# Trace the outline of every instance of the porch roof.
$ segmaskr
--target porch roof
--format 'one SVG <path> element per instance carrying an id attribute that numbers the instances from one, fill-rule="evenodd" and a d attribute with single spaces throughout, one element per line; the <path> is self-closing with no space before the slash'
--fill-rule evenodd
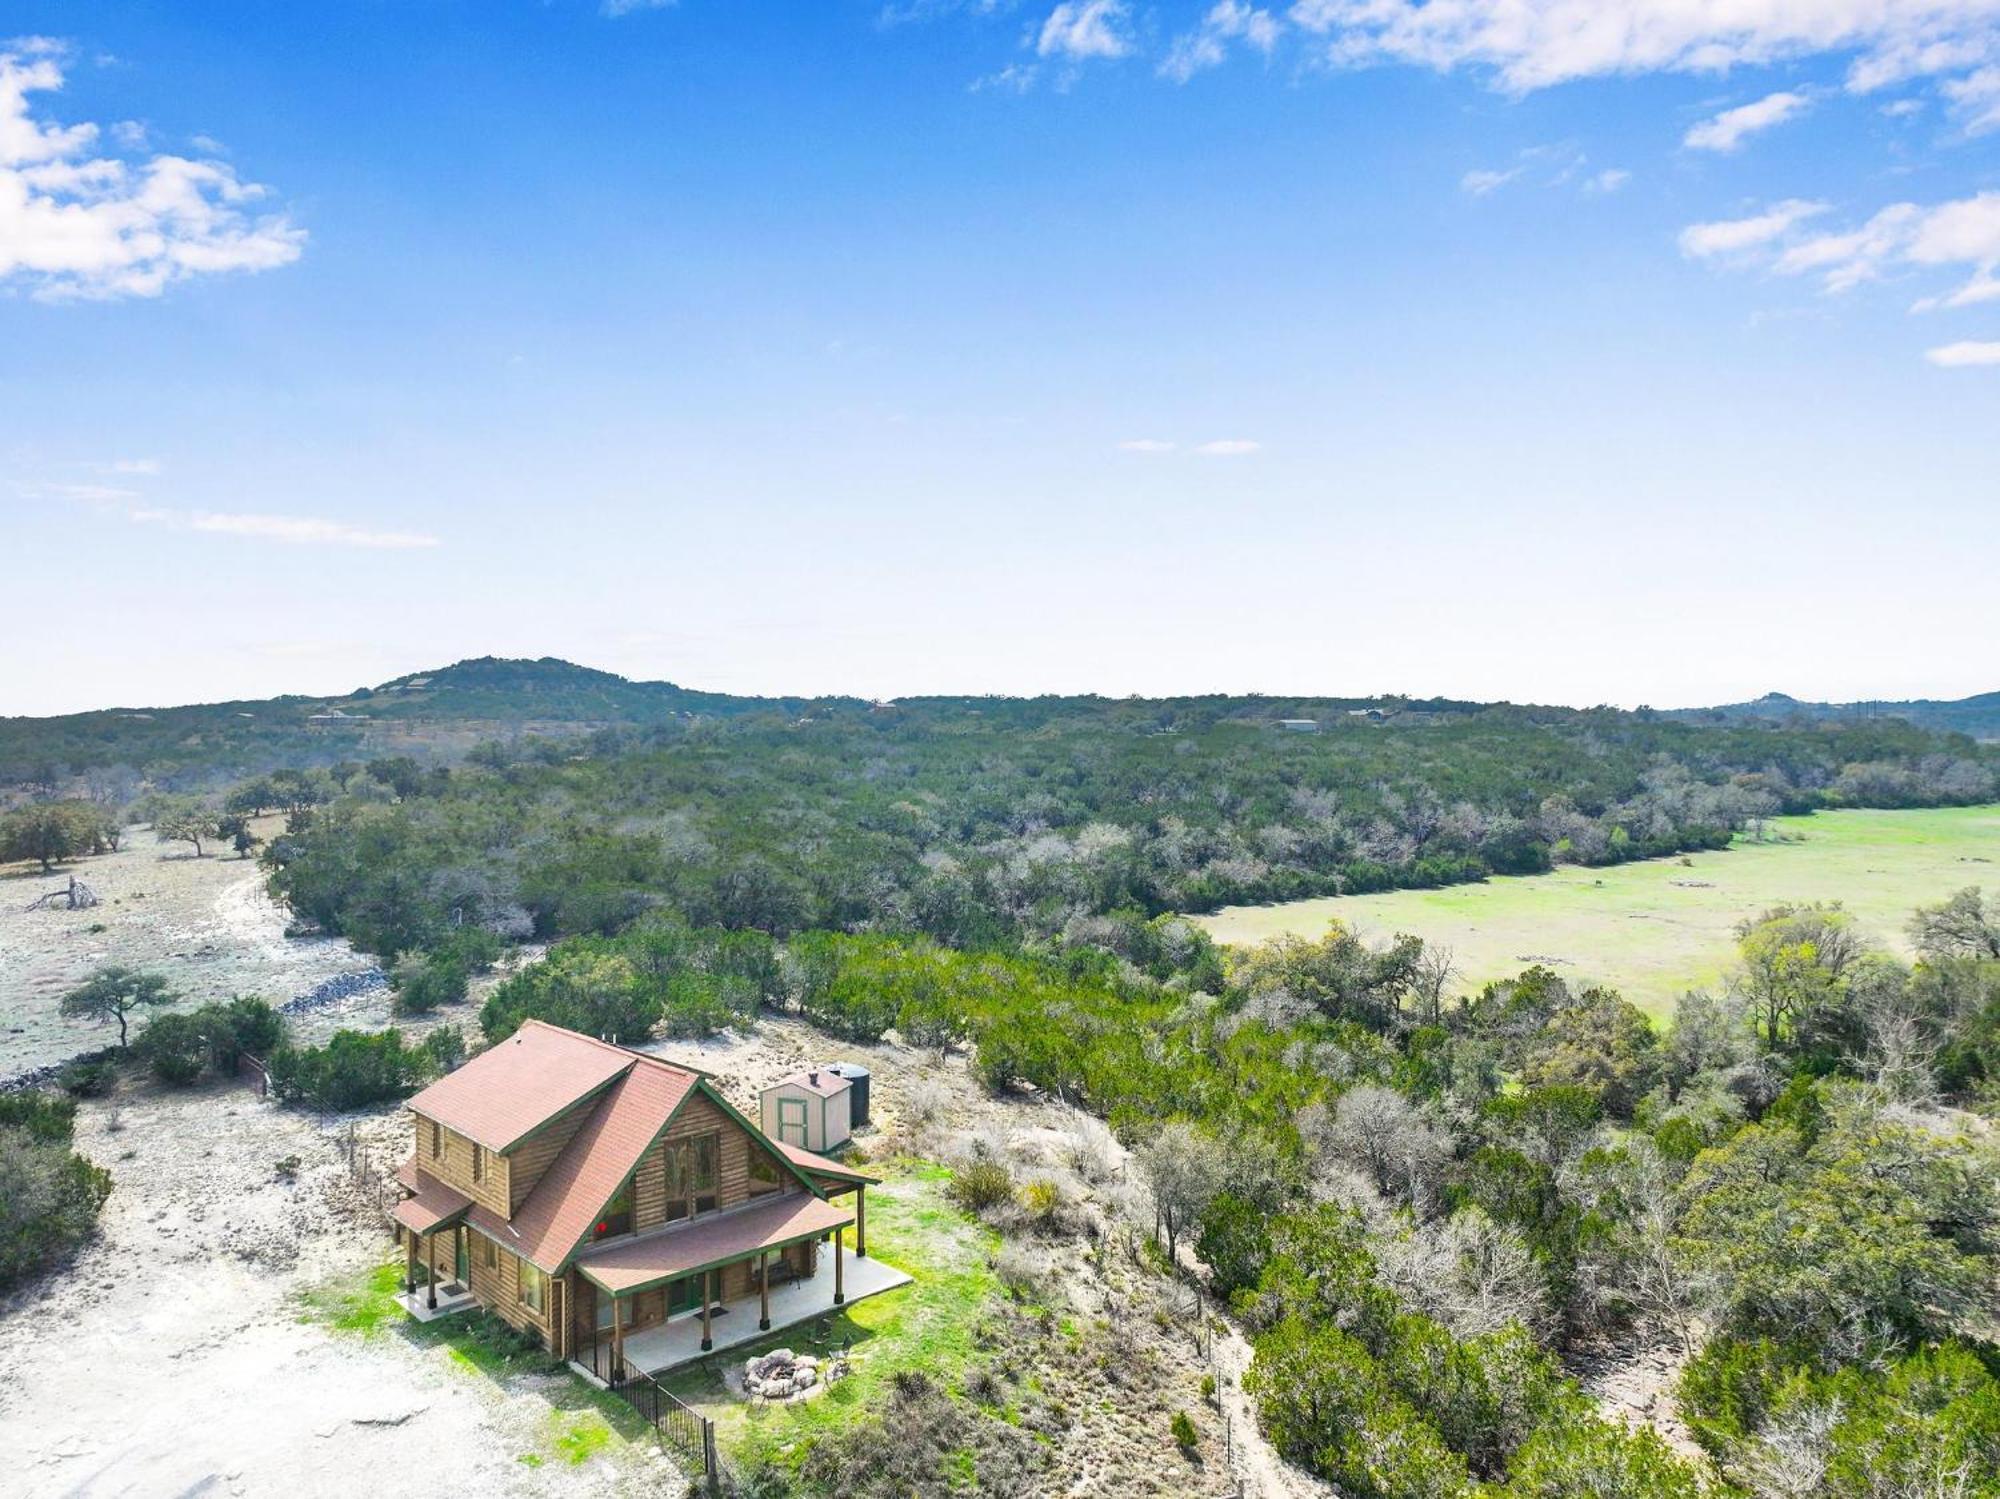
<path id="1" fill-rule="evenodd" d="M 397 1179 L 413 1190 L 413 1195 L 398 1202 L 390 1213 L 395 1221 L 416 1234 L 427 1234 L 456 1221 L 473 1205 L 470 1198 L 425 1173 L 407 1166 L 397 1173 Z"/>
<path id="2" fill-rule="evenodd" d="M 830 1158 L 774 1138 L 771 1143 L 784 1153 L 793 1163 L 811 1175 L 848 1183 L 865 1184 L 878 1184 L 882 1178 L 864 1173 Z"/>
<path id="3" fill-rule="evenodd" d="M 853 1214 L 809 1193 L 793 1192 L 683 1225 L 618 1242 L 600 1251 L 579 1256 L 576 1267 L 597 1286 L 615 1296 L 629 1295 L 676 1279 L 829 1233 L 854 1222 Z"/>

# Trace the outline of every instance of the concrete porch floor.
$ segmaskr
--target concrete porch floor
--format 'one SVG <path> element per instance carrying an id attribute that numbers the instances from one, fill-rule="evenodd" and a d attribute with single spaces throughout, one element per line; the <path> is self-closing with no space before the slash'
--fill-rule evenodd
<path id="1" fill-rule="evenodd" d="M 755 1295 L 725 1303 L 728 1314 L 712 1318 L 713 1354 L 747 1344 L 792 1326 L 844 1310 L 833 1305 L 833 1273 L 829 1255 L 822 1254 L 818 1272 L 810 1279 L 774 1286 L 770 1297 L 771 1327 L 768 1331 L 759 1328 L 760 1299 Z M 706 1357 L 700 1348 L 701 1318 L 698 1312 L 675 1317 L 672 1321 L 625 1336 L 625 1358 L 631 1367 L 653 1375 Z M 911 1282 L 912 1277 L 873 1258 L 850 1257 L 844 1267 L 845 1306 Z"/>
<path id="2" fill-rule="evenodd" d="M 420 1284 L 414 1292 L 399 1291 L 395 1298 L 398 1305 L 419 1322 L 426 1323 L 467 1311 L 477 1304 L 470 1289 L 456 1281 L 438 1285 L 437 1307 L 433 1310 L 428 1304 L 428 1289 Z"/>

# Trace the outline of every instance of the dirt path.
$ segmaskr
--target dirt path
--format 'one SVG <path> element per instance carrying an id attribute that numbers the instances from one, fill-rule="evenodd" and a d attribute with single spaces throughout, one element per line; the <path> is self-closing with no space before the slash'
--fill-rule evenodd
<path id="1" fill-rule="evenodd" d="M 678 1493 L 679 1479 L 650 1454 L 617 1443 L 573 1467 L 555 1442 L 561 1418 L 532 1378 L 500 1385 L 391 1330 L 371 1338 L 328 1329 L 304 1314 L 300 1292 L 333 1281 L 352 1284 L 385 1258 L 388 1244 L 374 1205 L 354 1187 L 327 1128 L 234 1089 L 168 1094 L 139 1089 L 128 1101 L 89 1105 L 79 1118 L 77 1147 L 115 1173 L 99 1236 L 68 1269 L 0 1313 L 0 1496 L 246 1495 L 337 1496 L 448 1492 L 527 1496 L 580 1491 Z M 382 1114 L 357 1121 L 382 1154 L 392 1153 L 401 1120 Z M 276 1162 L 299 1157 L 296 1180 L 280 1181 Z M 571 1382 L 558 1376 L 548 1394 L 564 1393 Z"/>

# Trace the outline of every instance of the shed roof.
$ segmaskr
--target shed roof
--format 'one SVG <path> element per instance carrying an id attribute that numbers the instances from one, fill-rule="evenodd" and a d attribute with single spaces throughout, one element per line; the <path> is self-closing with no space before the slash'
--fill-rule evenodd
<path id="1" fill-rule="evenodd" d="M 581 1257 L 576 1265 L 589 1280 L 614 1295 L 625 1295 L 761 1252 L 817 1237 L 854 1222 L 854 1215 L 822 1199 L 799 1191 L 615 1244 Z"/>
<path id="2" fill-rule="evenodd" d="M 826 1067 L 799 1070 L 780 1079 L 773 1087 L 793 1085 L 822 1096 L 831 1096 L 851 1088 L 850 1080 Z"/>
<path id="3" fill-rule="evenodd" d="M 481 1053 L 411 1098 L 407 1107 L 497 1152 L 506 1152 L 541 1125 L 615 1079 L 633 1065 L 636 1053 L 536 1020 L 528 1020 L 514 1035 Z M 691 1080 L 693 1074 L 671 1068 Z"/>

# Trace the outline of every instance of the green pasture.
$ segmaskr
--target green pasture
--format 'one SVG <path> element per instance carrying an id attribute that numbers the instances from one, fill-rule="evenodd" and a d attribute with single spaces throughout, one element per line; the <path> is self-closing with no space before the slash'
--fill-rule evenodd
<path id="1" fill-rule="evenodd" d="M 1761 840 L 1741 836 L 1729 850 L 1595 869 L 1565 867 L 1547 875 L 1497 877 L 1481 884 L 1228 908 L 1194 919 L 1221 943 L 1250 944 L 1288 933 L 1317 937 L 1334 918 L 1376 939 L 1404 931 L 1451 948 L 1464 981 L 1471 986 L 1541 962 L 1576 983 L 1609 983 L 1650 1013 L 1664 1016 L 1687 988 L 1718 985 L 1732 962 L 1735 923 L 1781 901 L 1838 901 L 1851 911 L 1872 943 L 1908 956 L 1905 925 L 1911 910 L 1972 884 L 2000 892 L 2000 805 L 1969 808 L 1835 811 L 1770 820 Z"/>

